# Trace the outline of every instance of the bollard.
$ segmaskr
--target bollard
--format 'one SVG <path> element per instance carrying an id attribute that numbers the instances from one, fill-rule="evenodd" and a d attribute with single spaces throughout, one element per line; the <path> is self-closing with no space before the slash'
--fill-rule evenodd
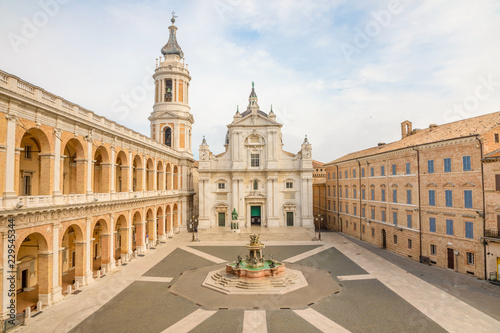
<path id="1" fill-rule="evenodd" d="M 117 266 L 121 266 L 121 259 L 118 259 Z"/>
<path id="2" fill-rule="evenodd" d="M 107 268 L 103 267 L 101 269 L 102 274 L 101 272 L 101 275 L 105 275 L 106 271 L 106 269 Z"/>
<path id="3" fill-rule="evenodd" d="M 30 318 L 31 316 L 31 308 L 29 305 L 25 310 L 25 318 Z"/>
<path id="4" fill-rule="evenodd" d="M 96 277 L 96 278 L 100 278 L 100 273 L 102 272 L 98 271 L 97 270 Z"/>
<path id="5" fill-rule="evenodd" d="M 77 280 L 75 283 L 75 291 L 78 290 L 79 290 L 79 283 Z"/>
<path id="6" fill-rule="evenodd" d="M 37 311 L 42 311 L 42 303 L 43 302 L 39 301 L 37 303 Z"/>
<path id="7" fill-rule="evenodd" d="M 67 292 L 68 295 L 71 295 L 72 291 L 72 286 L 70 285 L 68 285 Z"/>

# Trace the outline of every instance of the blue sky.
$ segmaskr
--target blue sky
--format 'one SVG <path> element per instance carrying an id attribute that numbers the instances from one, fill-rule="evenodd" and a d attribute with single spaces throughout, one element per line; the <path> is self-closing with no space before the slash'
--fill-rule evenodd
<path id="1" fill-rule="evenodd" d="M 277 0 L 129 1 L 27 0 L 2 2 L 0 14 L 0 68 L 144 134 L 149 135 L 148 117 L 152 109 L 153 94 L 151 75 L 162 46 L 167 42 L 171 11 L 177 12 L 178 41 L 184 52 L 192 76 L 190 102 L 195 119 L 193 149 L 196 156 L 203 134 L 215 153 L 222 152 L 227 124 L 231 122 L 237 105 L 242 109 L 246 108 L 249 91 L 254 80 L 261 110 L 268 112 L 271 105 L 283 127 L 283 147 L 290 152 L 298 152 L 305 134 L 313 145 L 313 158 L 328 162 L 349 152 L 374 146 L 379 142 L 390 142 L 400 138 L 400 122 L 409 119 L 417 129 L 500 110 L 500 2 L 496 0 L 393 0 L 323 1 Z M 124 105 L 124 96 L 139 90 L 147 92 Z M 26 28 L 31 24 L 35 31 Z"/>

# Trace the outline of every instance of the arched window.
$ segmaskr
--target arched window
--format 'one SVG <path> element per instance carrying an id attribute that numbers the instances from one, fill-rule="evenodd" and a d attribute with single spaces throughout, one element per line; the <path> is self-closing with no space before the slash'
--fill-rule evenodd
<path id="1" fill-rule="evenodd" d="M 165 145 L 166 145 L 170 147 L 172 146 L 172 131 L 170 127 L 167 127 L 165 130 Z"/>

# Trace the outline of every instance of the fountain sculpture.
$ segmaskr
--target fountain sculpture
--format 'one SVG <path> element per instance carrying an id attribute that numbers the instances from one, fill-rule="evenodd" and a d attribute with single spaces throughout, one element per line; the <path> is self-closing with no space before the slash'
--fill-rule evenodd
<path id="1" fill-rule="evenodd" d="M 202 285 L 205 287 L 218 291 L 228 295 L 271 295 L 284 294 L 307 286 L 308 284 L 301 271 L 290 269 L 285 269 L 285 264 L 274 260 L 270 254 L 269 259 L 264 259 L 263 249 L 266 248 L 264 244 L 260 243 L 258 234 L 252 234 L 250 237 L 250 243 L 245 245 L 249 252 L 244 260 L 239 254 L 236 261 L 226 264 L 225 269 L 221 269 L 209 272 Z"/>
<path id="2" fill-rule="evenodd" d="M 249 255 L 247 255 L 244 261 L 239 254 L 237 261 L 226 265 L 226 272 L 239 277 L 256 278 L 261 278 L 267 276 L 276 276 L 285 272 L 285 267 L 284 263 L 278 262 L 272 259 L 272 255 L 268 260 L 264 260 L 263 250 L 266 246 L 264 244 L 260 243 L 258 234 L 252 234 L 250 237 L 250 243 L 244 246 L 249 250 Z"/>

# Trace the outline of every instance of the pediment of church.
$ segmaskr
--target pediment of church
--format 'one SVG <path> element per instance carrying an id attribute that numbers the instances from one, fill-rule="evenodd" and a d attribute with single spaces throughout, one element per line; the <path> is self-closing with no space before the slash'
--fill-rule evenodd
<path id="1" fill-rule="evenodd" d="M 238 120 L 233 121 L 233 123 L 229 126 L 279 126 L 283 126 L 277 122 L 257 113 L 256 115 L 255 113 L 247 116 Z"/>

